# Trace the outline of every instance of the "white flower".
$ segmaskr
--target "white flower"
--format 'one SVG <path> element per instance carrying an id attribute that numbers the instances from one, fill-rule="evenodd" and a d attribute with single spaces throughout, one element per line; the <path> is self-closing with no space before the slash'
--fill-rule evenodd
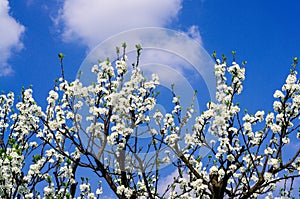
<path id="1" fill-rule="evenodd" d="M 215 165 L 211 167 L 209 171 L 210 174 L 217 174 L 218 173 L 218 169 Z"/>
<path id="2" fill-rule="evenodd" d="M 49 97 L 53 99 L 53 100 L 57 100 L 58 99 L 58 95 L 57 92 L 56 92 L 52 90 L 49 92 Z"/>
<path id="3" fill-rule="evenodd" d="M 185 134 L 184 139 L 185 139 L 185 143 L 188 145 L 195 145 L 195 141 L 193 136 L 190 134 Z"/>
<path id="4" fill-rule="evenodd" d="M 37 142 L 30 142 L 29 145 L 31 147 L 36 148 L 38 146 Z"/>
<path id="5" fill-rule="evenodd" d="M 168 113 L 165 115 L 164 121 L 163 119 L 165 125 L 170 126 L 174 126 L 175 124 L 174 123 L 174 119 L 172 115 Z"/>
<path id="6" fill-rule="evenodd" d="M 166 164 L 170 163 L 170 158 L 167 156 L 163 158 L 162 161 L 162 162 Z"/>
<path id="7" fill-rule="evenodd" d="M 278 163 L 279 163 L 278 159 L 274 158 L 270 158 L 268 161 L 268 164 L 275 167 L 276 169 L 278 167 Z"/>
<path id="8" fill-rule="evenodd" d="M 257 111 L 255 115 L 255 116 L 259 121 L 263 121 L 265 112 L 263 111 Z"/>
<path id="9" fill-rule="evenodd" d="M 289 74 L 286 80 L 286 83 L 290 85 L 295 83 L 297 80 L 296 75 L 292 74 Z"/>
<path id="10" fill-rule="evenodd" d="M 268 124 L 272 124 L 274 119 L 274 113 L 268 113 L 266 117 L 266 123 Z"/>
<path id="11" fill-rule="evenodd" d="M 281 126 L 276 124 L 272 124 L 270 127 L 271 129 L 274 133 L 282 131 L 281 130 Z"/>
<path id="12" fill-rule="evenodd" d="M 158 133 L 156 129 L 150 129 L 151 136 L 152 135 L 157 135 Z"/>
<path id="13" fill-rule="evenodd" d="M 51 194 L 53 192 L 53 188 L 51 188 L 48 186 L 44 187 L 43 191 L 44 189 L 44 194 L 47 195 Z"/>
<path id="14" fill-rule="evenodd" d="M 265 172 L 264 176 L 265 180 L 271 180 L 272 176 L 272 173 L 268 172 Z"/>
<path id="15" fill-rule="evenodd" d="M 243 124 L 245 131 L 252 131 L 251 123 L 247 122 L 245 124 L 244 122 L 244 126 Z"/>
<path id="16" fill-rule="evenodd" d="M 179 136 L 176 134 L 172 134 L 168 136 L 165 138 L 165 141 L 169 146 L 174 147 L 176 142 L 179 140 Z"/>
<path id="17" fill-rule="evenodd" d="M 103 192 L 102 188 L 98 188 L 96 191 L 97 196 L 98 195 L 101 195 Z"/>
<path id="18" fill-rule="evenodd" d="M 285 144 L 286 144 L 290 143 L 290 139 L 286 136 L 287 137 L 282 138 L 282 142 Z"/>
<path id="19" fill-rule="evenodd" d="M 86 184 L 81 184 L 79 187 L 81 192 L 89 191 L 90 190 L 90 186 Z"/>
<path id="20" fill-rule="evenodd" d="M 208 118 L 213 117 L 214 113 L 213 109 L 208 109 L 210 110 L 205 110 L 207 111 L 203 112 L 203 118 Z"/>
<path id="21" fill-rule="evenodd" d="M 98 65 L 94 65 L 91 70 L 93 73 L 94 73 L 98 72 L 99 68 L 98 69 Z"/>
<path id="22" fill-rule="evenodd" d="M 117 193 L 120 194 L 124 193 L 126 197 L 126 198 L 130 198 L 132 195 L 133 191 L 130 189 L 124 187 L 126 186 L 122 185 L 120 186 L 118 186 L 117 189 Z"/>
<path id="23" fill-rule="evenodd" d="M 29 193 L 24 196 L 26 197 L 24 198 L 29 199 L 33 198 L 34 194 L 33 196 L 33 193 Z"/>
<path id="24" fill-rule="evenodd" d="M 235 158 L 234 157 L 232 154 L 229 154 L 227 157 L 228 160 L 230 161 L 234 161 Z"/>
<path id="25" fill-rule="evenodd" d="M 279 90 L 276 90 L 273 96 L 275 98 L 284 98 L 284 94 Z"/>
<path id="26" fill-rule="evenodd" d="M 273 104 L 273 108 L 276 112 L 277 111 L 281 108 L 281 103 L 279 101 L 275 101 Z"/>
<path id="27" fill-rule="evenodd" d="M 155 122 L 158 126 L 160 123 L 160 121 L 163 116 L 160 111 L 158 111 L 158 110 L 154 113 L 153 118 L 155 118 Z"/>
<path id="28" fill-rule="evenodd" d="M 95 195 L 93 194 L 95 193 L 88 193 L 88 196 L 87 197 L 91 199 L 96 199 Z"/>
<path id="29" fill-rule="evenodd" d="M 236 170 L 237 166 L 233 164 L 229 166 L 229 170 L 232 172 L 234 172 Z"/>
<path id="30" fill-rule="evenodd" d="M 223 169 L 219 169 L 221 170 L 218 170 L 218 174 L 221 176 L 225 176 L 225 171 Z"/>
<path id="31" fill-rule="evenodd" d="M 269 147 L 264 150 L 264 154 L 269 155 L 269 154 L 273 154 L 273 149 Z"/>
<path id="32" fill-rule="evenodd" d="M 175 103 L 179 103 L 179 97 L 173 97 L 173 98 L 172 102 Z"/>

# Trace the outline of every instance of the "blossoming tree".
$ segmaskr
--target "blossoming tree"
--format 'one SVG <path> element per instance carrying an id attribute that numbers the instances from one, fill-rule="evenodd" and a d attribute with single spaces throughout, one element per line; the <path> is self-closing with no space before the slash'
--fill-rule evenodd
<path id="1" fill-rule="evenodd" d="M 80 76 L 73 82 L 65 80 L 62 66 L 62 75 L 47 99 L 48 105 L 44 110 L 35 101 L 32 96 L 32 89 L 23 89 L 20 98 L 15 102 L 13 93 L 0 95 L 0 198 L 99 198 L 103 191 L 101 181 L 105 182 L 118 198 L 211 198 L 215 199 L 226 198 L 273 198 L 273 192 L 277 189 L 277 195 L 288 198 L 293 196 L 294 183 L 300 175 L 300 148 L 290 149 L 299 144 L 300 134 L 299 112 L 300 104 L 300 87 L 296 71 L 297 57 L 282 89 L 274 93 L 273 111 L 266 113 L 262 110 L 252 114 L 241 112 L 235 97 L 242 93 L 245 76 L 245 66 L 235 63 L 235 53 L 233 53 L 233 63 L 227 64 L 225 56 L 220 61 L 215 55 L 216 101 L 207 103 L 207 109 L 200 113 L 195 112 L 192 98 L 190 107 L 181 107 L 180 98 L 173 89 L 173 99 L 169 100 L 174 110 L 164 114 L 158 109 L 154 111 L 158 94 L 159 77 L 153 74 L 151 79 L 146 79 L 139 66 L 141 46 L 137 45 L 137 61 L 129 67 L 125 53 L 126 46 L 124 43 L 122 55 L 117 47 L 118 60 L 114 62 L 107 60 L 91 68 L 97 80 L 86 86 L 81 83 Z M 164 191 L 159 189 L 160 171 L 163 164 L 169 164 L 177 173 Z M 79 169 L 94 173 L 99 183 L 92 182 Z M 187 125 L 193 114 L 198 114 L 193 126 Z M 200 150 L 205 147 L 211 152 L 206 156 L 202 156 Z M 215 136 L 214 140 L 207 140 L 208 133 Z M 145 132 L 149 134 L 148 139 L 144 139 Z M 61 65 L 63 57 L 60 53 Z"/>

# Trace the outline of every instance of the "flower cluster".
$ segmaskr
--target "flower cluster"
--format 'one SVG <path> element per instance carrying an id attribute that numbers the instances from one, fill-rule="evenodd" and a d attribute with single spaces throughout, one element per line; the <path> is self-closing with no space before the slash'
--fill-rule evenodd
<path id="1" fill-rule="evenodd" d="M 205 111 L 200 115 L 196 117 L 193 132 L 185 135 L 186 150 L 184 155 L 179 157 L 182 163 L 177 165 L 179 171 L 178 178 L 174 178 L 174 185 L 180 185 L 169 194 L 170 198 L 177 198 L 182 196 L 185 198 L 192 198 L 196 196 L 203 198 L 243 197 L 248 198 L 256 198 L 264 193 L 275 190 L 277 186 L 277 182 L 291 180 L 291 189 L 281 194 L 286 196 L 291 194 L 292 187 L 294 179 L 299 176 L 298 162 L 300 154 L 300 149 L 293 153 L 288 152 L 288 146 L 292 141 L 291 136 L 300 138 L 299 129 L 299 83 L 296 77 L 297 73 L 293 68 L 281 90 L 277 90 L 274 94 L 274 98 L 279 99 L 272 104 L 275 111 L 266 113 L 263 111 L 258 111 L 254 114 L 245 113 L 241 118 L 239 105 L 234 100 L 236 95 L 241 94 L 245 77 L 245 68 L 240 66 L 235 62 L 228 66 L 225 58 L 221 61 L 216 58 L 215 73 L 217 85 L 216 102 L 209 102 Z M 202 147 L 207 149 L 212 153 L 205 158 L 201 156 L 201 151 Z M 182 179 L 182 172 L 188 173 L 188 177 Z M 291 153 L 290 159 L 285 153 Z M 270 192 L 267 198 L 274 195 Z M 167 143 L 172 147 L 172 142 Z M 199 186 L 192 186 L 196 184 Z"/>
<path id="2" fill-rule="evenodd" d="M 85 86 L 79 78 L 70 82 L 61 77 L 56 83 L 54 89 L 50 91 L 47 100 L 48 104 L 44 111 L 34 100 L 32 89 L 23 89 L 19 101 L 15 104 L 14 93 L 0 94 L 0 198 L 99 198 L 104 191 L 102 185 L 103 179 L 118 198 L 155 198 L 257 198 L 265 193 L 267 198 L 275 198 L 273 191 L 278 190 L 279 182 L 284 182 L 284 189 L 278 192 L 284 198 L 291 197 L 295 179 L 300 178 L 300 149 L 291 150 L 299 142 L 300 136 L 300 87 L 295 68 L 295 64 L 281 89 L 274 92 L 273 110 L 267 112 L 260 110 L 252 114 L 247 112 L 241 113 L 239 105 L 236 101 L 236 96 L 242 93 L 245 76 L 245 67 L 236 63 L 235 58 L 231 64 L 227 64 L 225 56 L 221 61 L 215 58 L 216 100 L 207 103 L 206 110 L 196 116 L 192 129 L 188 122 L 196 112 L 193 105 L 193 98 L 190 107 L 182 107 L 180 98 L 173 89 L 170 99 L 174 109 L 164 114 L 158 109 L 156 110 L 159 80 L 158 76 L 154 74 L 146 79 L 139 65 L 141 46 L 137 45 L 137 60 L 130 69 L 126 55 L 113 62 L 107 60 L 93 66 L 91 70 L 95 76 L 95 82 Z M 174 168 L 173 181 L 161 192 L 159 182 L 161 175 L 160 170 L 164 164 Z M 98 186 L 86 176 L 80 178 L 80 169 L 85 169 L 99 179 Z M 124 52 L 127 45 L 123 44 Z M 205 157 L 205 150 L 209 152 Z"/>

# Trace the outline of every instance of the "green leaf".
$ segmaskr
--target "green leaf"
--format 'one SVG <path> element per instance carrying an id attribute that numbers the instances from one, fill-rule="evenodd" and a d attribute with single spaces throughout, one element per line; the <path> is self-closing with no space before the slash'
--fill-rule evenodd
<path id="1" fill-rule="evenodd" d="M 236 56 L 236 51 L 232 51 L 233 58 L 234 57 Z"/>
<path id="2" fill-rule="evenodd" d="M 47 183 L 51 183 L 52 181 L 52 176 L 47 176 L 46 181 Z"/>
<path id="3" fill-rule="evenodd" d="M 118 47 L 116 47 L 116 53 L 119 54 L 120 52 L 120 48 Z"/>
<path id="4" fill-rule="evenodd" d="M 33 156 L 33 160 L 31 160 L 35 163 L 41 159 L 43 157 L 39 154 L 37 154 Z"/>
<path id="5" fill-rule="evenodd" d="M 68 161 L 66 161 L 68 165 L 69 165 L 73 162 L 69 159 L 66 160 Z"/>
<path id="6" fill-rule="evenodd" d="M 140 44 L 137 44 L 136 46 L 137 50 L 141 50 L 142 48 Z"/>
<path id="7" fill-rule="evenodd" d="M 212 54 L 212 56 L 215 60 L 217 56 L 216 53 L 216 52 L 215 50 Z"/>
<path id="8" fill-rule="evenodd" d="M 59 53 L 58 56 L 61 61 L 63 59 L 65 55 L 63 53 Z"/>
<path id="9" fill-rule="evenodd" d="M 8 141 L 9 146 L 10 145 L 14 145 L 16 141 L 16 139 L 14 138 L 9 138 Z"/>

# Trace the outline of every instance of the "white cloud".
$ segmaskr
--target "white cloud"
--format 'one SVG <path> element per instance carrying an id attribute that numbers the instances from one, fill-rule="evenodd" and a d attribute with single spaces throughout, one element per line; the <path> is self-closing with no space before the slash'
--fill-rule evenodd
<path id="1" fill-rule="evenodd" d="M 190 27 L 189 28 L 187 32 L 187 33 L 190 37 L 194 39 L 201 44 L 202 44 L 202 40 L 199 30 L 198 26 L 194 25 Z"/>
<path id="2" fill-rule="evenodd" d="M 165 193 L 165 192 L 168 188 L 168 186 L 169 186 L 174 182 L 174 178 L 178 177 L 178 172 L 179 171 L 175 170 L 167 176 L 161 179 L 160 179 L 158 186 L 158 193 L 161 195 Z M 170 193 L 170 189 L 166 194 L 165 197 L 168 197 Z M 177 188 L 179 187 L 176 187 L 176 191 L 181 191 Z"/>
<path id="3" fill-rule="evenodd" d="M 1 26 L 0 37 L 0 76 L 8 75 L 12 73 L 13 71 L 11 67 L 8 63 L 8 59 L 11 57 L 13 49 L 14 50 L 19 50 L 23 48 L 23 45 L 21 41 L 20 41 L 22 34 L 25 30 L 24 26 L 17 22 L 13 17 L 9 15 L 9 11 L 10 9 L 8 0 L 0 0 L 0 28 Z"/>
<path id="4" fill-rule="evenodd" d="M 169 193 L 170 195 L 171 189 L 168 187 L 171 186 L 173 184 L 174 180 L 175 177 L 176 179 L 179 175 L 178 174 L 178 170 L 175 170 L 167 176 L 163 178 L 162 177 L 158 183 L 158 192 L 160 195 L 165 194 L 164 196 L 164 197 L 169 198 Z M 175 191 L 178 193 L 182 193 L 182 191 L 178 185 L 179 184 L 175 184 Z M 184 172 L 182 177 L 188 180 L 186 181 L 189 181 L 189 176 Z M 168 188 L 168 191 L 165 193 L 165 192 Z"/>
<path id="5" fill-rule="evenodd" d="M 196 83 L 198 79 L 192 79 L 196 77 L 202 77 L 211 95 L 212 99 L 214 99 L 215 89 L 214 64 L 210 56 L 201 45 L 190 38 L 186 32 L 186 34 L 168 29 L 162 28 L 140 28 L 120 33 L 104 41 L 90 52 L 82 64 L 80 70 L 83 72 L 82 81 L 90 81 L 89 75 L 93 75 L 90 71 L 90 67 L 94 64 L 96 64 L 98 59 L 104 59 L 108 57 L 112 58 L 115 54 L 115 46 L 119 46 L 122 42 L 126 41 L 127 45 L 127 54 L 131 56 L 130 62 L 134 62 L 136 54 L 135 44 L 142 44 L 143 50 L 141 60 L 141 68 L 143 64 L 150 67 L 143 67 L 144 72 L 146 72 L 159 74 L 161 85 L 168 86 L 173 82 L 180 86 L 180 90 L 184 93 L 176 93 L 179 95 L 181 94 L 186 96 L 186 92 L 191 85 L 183 82 Z M 195 90 L 191 88 L 191 95 L 193 96 Z M 191 98 L 187 97 L 188 103 L 189 104 Z M 199 91 L 196 87 L 195 89 Z"/>
<path id="6" fill-rule="evenodd" d="M 62 8 L 59 12 L 56 22 L 57 24 L 62 25 L 62 32 L 64 41 L 76 41 L 79 39 L 85 44 L 89 46 L 90 48 L 93 47 L 105 39 L 113 35 L 126 30 L 134 28 L 149 27 L 164 27 L 177 17 L 178 14 L 181 9 L 183 0 L 142 0 L 109 0 L 111 1 L 103 0 L 65 0 Z"/>

